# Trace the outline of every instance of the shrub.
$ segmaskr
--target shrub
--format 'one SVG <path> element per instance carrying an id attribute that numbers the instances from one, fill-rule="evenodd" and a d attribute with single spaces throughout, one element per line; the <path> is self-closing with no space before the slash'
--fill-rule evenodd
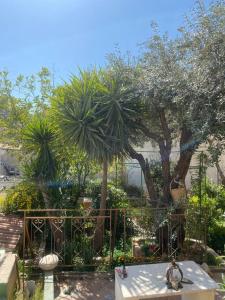
<path id="1" fill-rule="evenodd" d="M 135 197 L 141 197 L 143 192 L 141 188 L 142 187 L 139 187 L 135 185 L 124 185 L 124 190 L 127 194 L 128 196 Z"/>
<path id="2" fill-rule="evenodd" d="M 224 251 L 225 237 L 225 224 L 223 216 L 225 209 L 224 199 L 225 197 L 225 187 L 221 185 L 217 185 L 206 180 L 206 184 L 202 184 L 201 211 L 200 210 L 200 198 L 198 194 L 198 186 L 194 186 L 193 191 L 195 194 L 189 198 L 189 203 L 191 206 L 191 210 L 189 208 L 189 212 L 192 210 L 192 214 L 196 216 L 201 214 L 202 224 L 202 231 L 206 232 L 208 229 L 208 245 L 214 249 L 215 251 L 222 252 Z M 196 222 L 200 222 L 197 219 Z M 199 224 L 199 229 L 201 227 Z"/>
<path id="3" fill-rule="evenodd" d="M 8 195 L 4 192 L 1 192 L 0 195 L 0 211 L 2 211 L 4 207 L 6 199 L 6 195 Z"/>
<path id="4" fill-rule="evenodd" d="M 35 185 L 30 183 L 25 182 L 21 182 L 17 186 L 7 190 L 7 192 L 5 200 L 2 205 L 2 211 L 7 214 L 11 213 L 15 213 L 20 209 L 28 209 L 42 207 L 42 198 Z"/>
<path id="5" fill-rule="evenodd" d="M 221 222 L 215 222 L 209 229 L 209 236 L 208 245 L 214 249 L 216 251 L 220 253 L 224 252 L 225 242 L 225 224 Z"/>
<path id="6" fill-rule="evenodd" d="M 111 183 L 110 184 L 109 182 L 108 187 L 108 188 L 107 209 L 114 208 L 125 208 L 129 206 L 129 202 L 128 201 L 126 192 L 122 189 L 117 187 Z M 92 180 L 87 186 L 85 192 L 85 196 L 92 198 L 94 208 L 99 209 L 100 205 L 101 187 L 101 183 L 97 181 L 93 182 Z"/>
<path id="7" fill-rule="evenodd" d="M 70 243 L 67 243 L 65 251 L 66 253 L 66 261 L 75 265 L 76 266 L 89 265 L 93 264 L 93 258 L 95 254 L 96 254 L 92 244 L 92 239 L 86 236 L 77 235 Z"/>
<path id="8" fill-rule="evenodd" d="M 108 195 L 107 208 L 126 208 L 129 206 L 129 202 L 128 201 L 126 192 L 120 188 L 118 188 L 113 185 L 109 185 L 108 188 Z"/>
<path id="9" fill-rule="evenodd" d="M 53 182 L 48 185 L 48 192 L 51 199 L 51 202 L 52 208 L 57 209 L 73 209 L 77 207 L 79 197 L 81 196 L 83 191 L 80 186 L 80 185 L 71 181 L 64 181 L 60 182 L 60 181 Z"/>
<path id="10" fill-rule="evenodd" d="M 205 259 L 204 259 L 209 266 L 216 266 L 217 265 L 217 261 L 216 257 L 212 254 L 210 253 L 206 253 L 206 255 Z"/>

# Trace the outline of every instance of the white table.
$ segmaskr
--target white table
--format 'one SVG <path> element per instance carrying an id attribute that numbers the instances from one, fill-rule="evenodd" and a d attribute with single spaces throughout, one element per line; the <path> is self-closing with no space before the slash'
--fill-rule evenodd
<path id="1" fill-rule="evenodd" d="M 166 271 L 169 265 L 168 263 L 163 263 L 143 265 L 129 266 L 127 267 L 128 273 L 128 277 L 122 280 L 115 271 L 115 300 L 125 300 L 156 299 L 163 300 L 167 299 L 170 300 L 174 299 L 191 300 L 214 300 L 215 295 L 215 291 L 218 286 L 216 282 L 212 279 L 209 276 L 206 272 L 201 269 L 199 265 L 192 261 L 184 261 L 182 262 L 178 262 L 184 274 L 184 277 L 191 280 L 194 284 L 183 284 L 183 288 L 177 291 L 167 288 L 166 281 Z"/>

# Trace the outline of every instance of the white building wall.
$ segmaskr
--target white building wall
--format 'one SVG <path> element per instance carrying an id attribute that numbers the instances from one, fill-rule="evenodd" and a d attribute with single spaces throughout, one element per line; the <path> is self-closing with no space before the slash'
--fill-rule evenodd
<path id="1" fill-rule="evenodd" d="M 143 175 L 141 175 L 141 169 L 137 160 L 128 159 L 125 164 L 126 166 L 126 172 L 127 176 L 126 180 L 127 184 L 131 185 L 142 186 L 146 189 L 145 185 Z M 136 148 L 136 150 L 141 152 L 143 156 L 151 161 L 157 160 L 159 161 L 161 160 L 158 148 L 153 146 L 150 142 L 145 144 L 143 148 Z M 198 167 L 199 163 L 198 156 L 201 151 L 206 152 L 206 145 L 201 145 L 193 156 L 189 167 Z M 219 179 L 216 167 L 208 167 L 206 173 L 208 178 L 213 182 L 218 183 Z M 171 161 L 175 164 L 179 158 L 179 148 L 173 147 L 171 154 Z M 186 187 L 189 189 L 191 186 L 191 177 L 194 171 L 190 169 L 186 177 Z M 221 167 L 225 170 L 225 156 L 222 156 L 220 163 Z"/>

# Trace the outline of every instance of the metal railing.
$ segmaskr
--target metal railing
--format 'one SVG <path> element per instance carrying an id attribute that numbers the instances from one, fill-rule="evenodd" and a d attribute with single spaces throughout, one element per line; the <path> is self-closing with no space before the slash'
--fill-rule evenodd
<path id="1" fill-rule="evenodd" d="M 98 209 L 76 210 L 71 209 L 31 210 L 23 210 L 24 227 L 23 232 L 23 259 L 32 261 L 32 265 L 36 266 L 40 258 L 46 254 L 53 253 L 59 257 L 60 265 L 69 267 L 78 268 L 90 266 L 96 267 L 103 262 L 107 262 L 110 266 L 118 258 L 119 254 L 126 256 L 129 262 L 146 261 L 152 262 L 179 255 L 185 248 L 186 254 L 193 253 L 193 244 L 206 245 L 208 223 L 209 213 L 204 213 L 192 208 L 187 208 L 185 213 L 180 214 L 165 208 L 161 209 L 145 208 L 130 209 L 128 208 L 114 209 L 107 209 L 103 211 Z"/>

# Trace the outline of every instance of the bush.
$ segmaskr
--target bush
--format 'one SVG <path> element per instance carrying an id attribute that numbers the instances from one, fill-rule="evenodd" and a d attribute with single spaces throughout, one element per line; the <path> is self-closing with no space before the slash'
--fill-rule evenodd
<path id="1" fill-rule="evenodd" d="M 0 211 L 2 211 L 4 207 L 6 199 L 6 194 L 7 196 L 6 192 L 1 192 L 0 195 Z"/>
<path id="2" fill-rule="evenodd" d="M 35 185 L 30 183 L 25 182 L 21 182 L 17 186 L 7 190 L 7 193 L 5 199 L 2 204 L 2 211 L 7 214 L 11 213 L 15 213 L 20 209 L 27 209 L 43 207 L 42 202 L 42 198 Z"/>
<path id="3" fill-rule="evenodd" d="M 51 199 L 51 204 L 52 208 L 57 209 L 73 209 L 77 207 L 79 197 L 81 196 L 83 192 L 83 188 L 81 188 L 81 186 L 76 183 L 69 181 L 64 181 L 60 182 L 59 180 L 48 185 L 48 192 Z"/>
<path id="4" fill-rule="evenodd" d="M 65 251 L 66 253 L 66 259 L 67 263 L 71 263 L 71 261 L 73 265 L 77 267 L 84 265 L 89 265 L 93 264 L 93 259 L 95 255 L 96 254 L 92 244 L 93 241 L 92 238 L 85 236 L 78 235 L 69 243 L 67 243 Z"/>
<path id="5" fill-rule="evenodd" d="M 131 197 L 139 197 L 139 198 L 141 197 L 143 192 L 141 188 L 142 187 L 139 187 L 135 185 L 124 185 L 124 190 L 130 198 Z"/>
<path id="6" fill-rule="evenodd" d="M 123 189 L 115 187 L 116 186 L 109 182 L 108 187 L 108 188 L 107 209 L 114 208 L 125 208 L 129 206 L 129 204 L 126 192 Z M 85 196 L 92 198 L 94 208 L 98 210 L 100 206 L 101 194 L 101 183 L 99 182 L 95 182 L 91 181 L 87 186 L 87 187 L 85 191 Z"/>
<path id="7" fill-rule="evenodd" d="M 209 229 L 209 236 L 208 245 L 214 249 L 216 251 L 220 253 L 222 253 L 224 252 L 225 242 L 225 224 L 221 222 L 215 222 Z"/>
<path id="8" fill-rule="evenodd" d="M 225 222 L 223 216 L 225 209 L 224 199 L 225 197 L 225 187 L 221 185 L 217 185 L 207 180 L 205 184 L 202 183 L 202 187 L 201 212 L 200 211 L 200 198 L 198 194 L 198 187 L 197 185 L 193 187 L 193 192 L 196 193 L 189 198 L 189 204 L 191 205 L 191 209 L 196 216 L 198 211 L 199 214 L 201 214 L 203 231 L 206 232 L 206 228 L 208 231 L 208 245 L 214 249 L 215 251 L 222 252 L 224 251 L 225 237 Z M 198 222 L 198 220 L 195 221 Z"/>
<path id="9" fill-rule="evenodd" d="M 206 263 L 210 266 L 217 266 L 217 261 L 216 257 L 212 254 L 210 253 L 206 253 L 205 259 L 204 259 Z"/>
<path id="10" fill-rule="evenodd" d="M 129 203 L 128 201 L 126 192 L 123 190 L 114 186 L 115 185 L 109 185 L 108 188 L 108 195 L 107 208 L 125 208 L 129 207 Z"/>

